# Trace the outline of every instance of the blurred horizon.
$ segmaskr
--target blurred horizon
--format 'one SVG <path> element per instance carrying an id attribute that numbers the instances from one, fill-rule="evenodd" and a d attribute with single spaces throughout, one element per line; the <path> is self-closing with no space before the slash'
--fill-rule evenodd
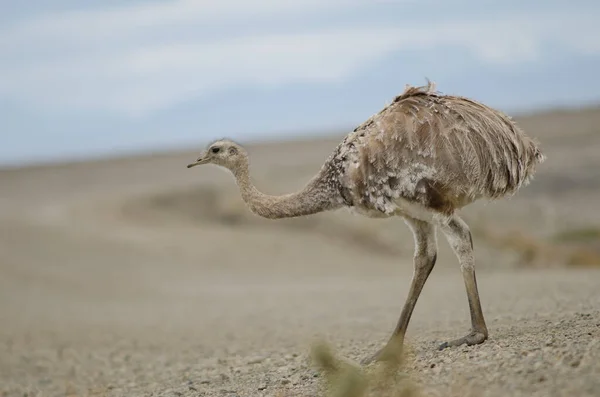
<path id="1" fill-rule="evenodd" d="M 467 96 L 515 115 L 540 110 L 600 105 L 600 80 L 595 77 L 600 67 L 600 25 L 595 23 L 600 5 L 590 1 L 477 2 L 464 0 L 448 4 L 439 0 L 411 1 L 334 0 L 326 3 L 313 0 L 294 2 L 224 0 L 220 3 L 197 0 L 100 2 L 96 0 L 84 4 L 69 0 L 48 3 L 36 1 L 3 5 L 0 32 L 0 116 L 4 143 L 0 147 L 0 167 L 73 160 L 165 150 L 179 150 L 225 136 L 240 141 L 285 140 L 348 131 L 384 106 L 407 85 L 423 85 L 429 77 L 441 92 Z"/>

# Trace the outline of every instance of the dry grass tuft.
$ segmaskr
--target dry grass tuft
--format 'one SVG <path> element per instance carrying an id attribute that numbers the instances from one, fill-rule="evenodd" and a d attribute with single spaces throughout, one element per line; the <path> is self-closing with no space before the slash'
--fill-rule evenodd
<path id="1" fill-rule="evenodd" d="M 405 371 L 405 361 L 408 355 L 404 353 L 394 354 L 388 354 L 385 360 L 369 368 L 363 369 L 357 365 L 336 357 L 327 344 L 321 342 L 314 345 L 312 349 L 312 359 L 316 366 L 324 374 L 326 397 L 416 397 L 421 395 L 420 390 Z M 402 352 L 402 345 L 400 345 L 390 351 Z"/>
<path id="2" fill-rule="evenodd" d="M 236 194 L 232 196 L 229 190 L 206 186 L 174 192 L 167 192 L 148 197 L 142 196 L 127 204 L 123 208 L 123 215 L 136 220 L 148 218 L 159 219 L 165 222 L 182 222 L 200 224 L 216 224 L 224 226 L 239 228 L 279 228 L 286 231 L 318 234 L 327 239 L 334 239 L 365 250 L 382 255 L 397 256 L 403 253 L 396 243 L 391 243 L 384 240 L 378 223 L 369 223 L 357 218 L 350 218 L 345 221 L 341 221 L 325 214 L 319 214 L 315 216 L 290 219 L 281 219 L 276 222 L 258 217 L 250 212 L 240 197 Z"/>
<path id="3" fill-rule="evenodd" d="M 558 242 L 600 242 L 600 228 L 590 227 L 581 228 L 562 231 L 558 233 L 554 236 L 554 240 Z"/>
<path id="4" fill-rule="evenodd" d="M 292 232 L 317 234 L 327 239 L 333 239 L 350 245 L 355 248 L 361 248 L 373 254 L 391 256 L 412 256 L 412 247 L 403 247 L 395 240 L 387 240 L 380 222 L 371 222 L 357 218 L 348 217 L 343 220 L 338 217 L 322 214 L 311 217 L 280 220 L 276 223 L 256 216 L 250 213 L 241 199 L 230 191 L 213 186 L 204 186 L 173 192 L 167 192 L 148 197 L 141 197 L 123 207 L 123 215 L 135 219 L 152 219 L 164 222 L 180 222 L 202 224 L 216 224 L 228 227 L 243 228 L 278 228 Z M 547 238 L 537 237 L 522 231 L 500 231 L 488 225 L 478 225 L 476 223 L 471 225 L 476 239 L 481 238 L 485 244 L 497 249 L 515 252 L 518 256 L 519 265 L 530 267 L 564 266 L 581 267 L 600 266 L 600 228 L 588 227 L 572 230 L 565 230 Z M 393 231 L 398 231 L 405 226 L 400 225 Z"/>
<path id="5" fill-rule="evenodd" d="M 574 267 L 595 267 L 600 266 L 600 230 L 592 228 L 580 229 L 561 232 L 547 239 L 533 237 L 517 231 L 500 234 L 495 232 L 488 228 L 478 228 L 477 235 L 486 241 L 486 243 L 496 248 L 515 251 L 519 256 L 519 263 L 525 266 L 534 267 L 544 267 L 550 265 L 566 265 Z"/>

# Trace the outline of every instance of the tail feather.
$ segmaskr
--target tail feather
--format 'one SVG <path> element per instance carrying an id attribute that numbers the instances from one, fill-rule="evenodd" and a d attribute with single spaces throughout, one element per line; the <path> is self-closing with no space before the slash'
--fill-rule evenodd
<path id="1" fill-rule="evenodd" d="M 526 172 L 524 180 L 522 186 L 529 184 L 533 178 L 536 171 L 536 166 L 542 163 L 546 160 L 546 156 L 541 150 L 537 142 L 532 140 L 530 144 L 529 149 L 528 163 L 526 167 Z"/>

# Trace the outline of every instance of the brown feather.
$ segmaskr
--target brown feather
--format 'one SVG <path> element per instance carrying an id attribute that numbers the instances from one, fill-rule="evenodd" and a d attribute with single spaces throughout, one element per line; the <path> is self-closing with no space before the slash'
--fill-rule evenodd
<path id="1" fill-rule="evenodd" d="M 391 215 L 397 209 L 394 200 L 399 198 L 414 202 L 441 213 L 450 214 L 455 210 L 479 198 L 494 199 L 513 194 L 522 186 L 528 183 L 535 172 L 535 166 L 543 161 L 544 157 L 536 142 L 525 135 L 521 129 L 504 113 L 467 98 L 440 94 L 434 91 L 434 84 L 430 82 L 424 87 L 408 87 L 387 106 L 355 129 L 340 145 L 334 154 L 339 159 L 344 158 L 341 184 L 350 195 L 354 206 Z"/>

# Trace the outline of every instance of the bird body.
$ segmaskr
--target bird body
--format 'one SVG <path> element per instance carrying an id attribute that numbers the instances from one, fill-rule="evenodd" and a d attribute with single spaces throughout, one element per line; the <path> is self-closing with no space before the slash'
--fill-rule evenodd
<path id="1" fill-rule="evenodd" d="M 449 216 L 456 210 L 480 198 L 494 199 L 513 194 L 523 185 L 528 183 L 535 171 L 535 166 L 544 158 L 535 142 L 526 136 L 520 128 L 509 117 L 498 111 L 466 98 L 436 94 L 430 85 L 425 87 L 409 88 L 386 107 L 359 126 L 342 141 L 328 161 L 334 164 L 339 180 L 339 188 L 345 204 L 355 208 L 357 212 L 370 217 L 385 217 L 405 214 L 430 219 L 434 216 Z"/>
<path id="2" fill-rule="evenodd" d="M 435 91 L 432 82 L 423 87 L 408 87 L 388 105 L 357 127 L 340 142 L 315 176 L 300 191 L 280 196 L 265 195 L 255 187 L 250 178 L 248 155 L 241 146 L 229 139 L 212 142 L 198 160 L 187 167 L 210 163 L 225 167 L 233 173 L 244 201 L 253 213 L 271 219 L 305 216 L 344 207 L 370 218 L 402 217 L 412 231 L 415 240 L 414 271 L 409 293 L 392 336 L 386 346 L 362 363 L 383 359 L 402 342 L 417 300 L 437 260 L 437 229 L 443 232 L 459 261 L 467 294 L 471 318 L 471 332 L 464 337 L 442 344 L 440 348 L 462 345 L 474 345 L 486 341 L 488 334 L 480 302 L 475 273 L 472 236 L 468 226 L 457 214 L 458 210 L 479 199 L 493 200 L 514 194 L 531 180 L 538 164 L 546 160 L 537 143 L 529 137 L 505 114 L 468 98 L 441 94 Z"/>

